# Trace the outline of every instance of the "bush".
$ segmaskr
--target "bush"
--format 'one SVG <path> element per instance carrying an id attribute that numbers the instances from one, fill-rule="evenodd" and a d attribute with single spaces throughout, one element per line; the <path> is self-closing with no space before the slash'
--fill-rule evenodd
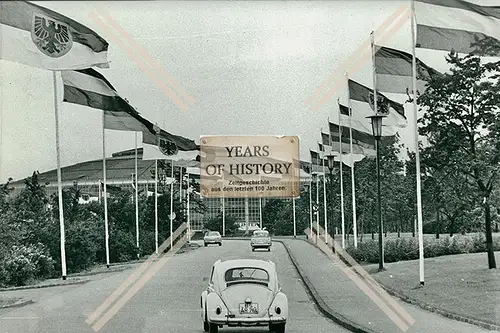
<path id="1" fill-rule="evenodd" d="M 103 222 L 97 218 L 92 218 L 90 219 L 71 222 L 71 223 L 66 230 L 66 245 L 65 243 L 67 265 L 68 273 L 75 273 L 90 268 L 97 260 L 97 250 L 104 247 L 104 236 L 100 231 Z"/>
<path id="2" fill-rule="evenodd" d="M 9 286 L 22 286 L 32 282 L 35 280 L 50 277 L 54 272 L 54 260 L 47 254 L 47 250 L 43 244 L 38 243 L 38 244 L 26 246 L 13 246 L 10 252 L 1 265 L 1 284 Z"/>
<path id="3" fill-rule="evenodd" d="M 456 235 L 452 237 L 444 237 L 439 239 L 429 238 L 431 239 L 424 238 L 424 257 L 429 258 L 447 255 L 486 252 L 485 235 L 480 233 L 472 235 Z M 384 262 L 393 262 L 419 259 L 418 238 L 397 238 L 384 241 Z M 347 252 L 358 262 L 373 263 L 377 263 L 379 259 L 378 244 L 378 240 L 367 240 L 369 241 L 360 242 L 357 249 L 351 246 L 347 248 Z M 494 251 L 500 251 L 500 237 L 494 237 Z"/>
<path id="4" fill-rule="evenodd" d="M 110 262 L 123 262 L 132 260 L 137 258 L 137 254 L 136 241 L 135 235 L 129 232 L 121 230 L 116 230 L 110 237 Z"/>

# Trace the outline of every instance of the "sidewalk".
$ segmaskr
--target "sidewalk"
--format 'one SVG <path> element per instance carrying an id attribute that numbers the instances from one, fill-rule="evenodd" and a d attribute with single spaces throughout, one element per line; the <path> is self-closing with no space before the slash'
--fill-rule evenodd
<path id="1" fill-rule="evenodd" d="M 339 263 L 334 263 L 322 252 L 312 244 L 304 240 L 284 239 L 278 240 L 284 244 L 303 278 L 306 285 L 313 295 L 323 312 L 327 312 L 329 317 L 339 322 L 344 322 L 343 326 L 358 332 L 398 333 L 403 332 L 385 314 L 340 268 Z M 469 333 L 492 332 L 486 329 L 450 319 L 441 316 L 424 310 L 418 307 L 397 300 L 398 304 L 402 306 L 416 322 L 406 332 L 411 333 L 439 333 L 443 332 L 452 333 Z"/>

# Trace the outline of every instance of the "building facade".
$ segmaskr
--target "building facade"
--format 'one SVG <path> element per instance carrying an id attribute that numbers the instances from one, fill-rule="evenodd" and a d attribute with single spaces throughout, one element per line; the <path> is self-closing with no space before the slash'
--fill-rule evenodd
<path id="1" fill-rule="evenodd" d="M 248 225 L 250 231 L 260 227 L 261 217 L 261 211 L 265 205 L 267 199 L 251 198 L 224 198 L 224 206 L 221 198 L 200 198 L 204 203 L 207 209 L 203 214 L 190 209 L 190 225 L 193 230 L 203 230 L 205 224 L 208 220 L 221 214 L 223 206 L 225 215 L 234 217 L 243 229 Z M 61 168 L 63 189 L 77 185 L 82 194 L 80 202 L 85 203 L 96 201 L 101 202 L 103 197 L 103 160 L 97 160 L 84 162 Z M 133 200 L 136 158 L 134 149 L 117 153 L 106 159 L 106 173 L 107 193 L 109 198 L 112 194 L 112 189 L 130 190 L 132 194 L 131 200 Z M 155 160 L 142 160 L 142 147 L 137 150 L 138 190 L 140 195 L 154 196 L 155 184 L 154 174 L 155 170 Z M 58 194 L 57 169 L 37 174 L 39 182 L 45 186 L 48 195 Z M 10 183 L 14 189 L 12 195 L 17 195 L 24 187 L 24 179 Z M 309 179 L 301 179 L 301 186 L 308 184 Z M 169 185 L 172 180 L 168 177 L 162 180 Z M 180 196 L 185 197 L 186 193 L 182 191 Z M 179 184 L 179 180 L 175 180 L 175 184 Z M 178 196 L 173 200 L 180 200 Z M 193 175 L 194 179 L 200 176 Z"/>

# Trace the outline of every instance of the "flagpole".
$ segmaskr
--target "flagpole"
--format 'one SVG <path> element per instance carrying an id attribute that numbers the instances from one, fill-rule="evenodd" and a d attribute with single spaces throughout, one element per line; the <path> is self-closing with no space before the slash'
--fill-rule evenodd
<path id="1" fill-rule="evenodd" d="M 310 228 L 310 235 L 312 239 L 313 218 L 312 207 L 312 163 L 311 161 L 310 171 L 310 175 L 311 175 L 309 183 L 309 202 Z"/>
<path id="2" fill-rule="evenodd" d="M 351 180 L 352 202 L 352 208 L 353 224 L 354 242 L 354 246 L 356 249 L 358 245 L 357 232 L 357 219 L 356 204 L 355 177 L 355 173 L 354 169 L 355 165 L 353 154 L 352 126 L 352 109 L 349 89 L 347 89 L 348 99 L 349 124 L 350 143 L 351 165 Z M 346 71 L 346 78 L 348 81 L 348 74 Z"/>
<path id="3" fill-rule="evenodd" d="M 104 203 L 104 207 L 105 229 L 105 236 L 106 258 L 106 265 L 108 269 L 110 265 L 109 258 L 109 236 L 108 223 L 107 200 L 107 188 L 106 165 L 106 160 L 105 137 L 105 113 L 103 110 L 102 114 L 103 136 L 103 150 L 102 148 L 103 154 L 103 181 Z"/>
<path id="4" fill-rule="evenodd" d="M 341 211 L 341 220 L 342 244 L 342 248 L 345 249 L 345 225 L 344 206 L 344 202 L 343 181 L 343 169 L 342 148 L 342 129 L 341 122 L 340 109 L 339 111 L 338 116 L 339 126 L 339 147 L 340 155 L 340 179 Z"/>
<path id="5" fill-rule="evenodd" d="M 172 250 L 173 246 L 173 199 L 174 179 L 174 162 L 175 161 L 171 160 L 171 177 L 170 196 L 170 250 Z"/>
<path id="6" fill-rule="evenodd" d="M 325 161 L 324 157 L 325 147 L 323 144 L 322 168 L 323 166 L 323 187 L 324 215 L 324 221 L 325 239 L 325 243 L 328 244 L 328 227 L 327 208 L 326 189 L 325 167 Z"/>
<path id="7" fill-rule="evenodd" d="M 56 137 L 56 152 L 57 168 L 58 190 L 59 219 L 60 229 L 60 247 L 61 257 L 62 279 L 66 280 L 67 275 L 66 266 L 65 241 L 65 234 L 64 215 L 63 206 L 62 179 L 60 157 L 60 149 L 59 126 L 59 112 L 57 90 L 57 82 L 56 71 L 53 71 L 54 100 L 55 117 Z"/>
<path id="8" fill-rule="evenodd" d="M 224 191 L 222 191 L 222 229 L 223 237 L 225 237 L 225 200 Z M 222 186 L 224 186 L 224 172 L 222 176 L 223 178 Z"/>
<path id="9" fill-rule="evenodd" d="M 137 256 L 138 260 L 140 258 L 139 247 L 139 217 L 138 196 L 138 158 L 137 137 L 137 132 L 133 132 L 135 133 L 135 202 L 136 224 L 136 238 Z"/>
<path id="10" fill-rule="evenodd" d="M 318 240 L 320 235 L 319 226 L 319 185 L 319 175 L 317 175 L 316 180 L 316 206 L 317 208 L 315 214 L 316 212 L 316 243 Z"/>
<path id="11" fill-rule="evenodd" d="M 330 121 L 330 117 L 327 118 L 328 124 L 328 140 L 331 151 L 332 155 L 333 153 L 333 143 L 331 135 Z M 335 226 L 335 219 L 333 218 L 334 214 L 332 214 L 332 239 L 334 240 L 337 232 L 337 228 Z M 331 204 L 332 206 L 332 210 L 333 208 L 333 200 Z M 332 199 L 333 197 L 333 191 L 332 193 Z M 331 185 L 332 187 L 333 189 L 333 185 Z"/>
<path id="12" fill-rule="evenodd" d="M 155 252 L 158 256 L 158 161 L 159 160 L 155 159 L 155 194 L 154 192 L 155 198 Z"/>
<path id="13" fill-rule="evenodd" d="M 373 86 L 373 106 L 375 114 L 379 114 L 378 109 L 377 83 L 376 69 L 375 64 L 375 53 L 374 30 L 371 33 L 371 48 L 372 64 Z M 378 215 L 380 220 L 379 223 L 379 238 L 378 236 L 379 244 L 379 251 L 381 255 L 379 266 L 380 265 L 379 269 L 382 269 L 384 266 L 385 249 L 384 248 L 384 239 L 382 235 L 383 231 L 383 222 L 381 206 L 380 202 L 380 192 L 378 196 Z M 380 157 L 378 151 L 380 143 L 379 139 L 375 141 L 377 153 L 377 169 L 380 163 L 379 159 Z M 378 182 L 380 183 L 380 171 L 377 171 L 378 175 Z M 378 187 L 379 193 L 380 191 L 380 185 Z"/>
<path id="14" fill-rule="evenodd" d="M 259 198 L 259 217 L 260 225 L 260 229 L 262 229 L 262 198 Z"/>
<path id="15" fill-rule="evenodd" d="M 180 167 L 179 170 L 179 200 L 182 205 L 182 167 Z"/>
<path id="16" fill-rule="evenodd" d="M 188 238 L 188 242 L 192 241 L 191 240 L 191 235 L 190 216 L 190 193 L 191 195 L 190 188 L 190 183 L 189 172 L 187 172 L 187 214 L 187 220 Z"/>
<path id="17" fill-rule="evenodd" d="M 296 198 L 292 198 L 293 210 L 293 230 L 294 238 L 296 238 L 296 201 L 295 203 Z"/>
<path id="18" fill-rule="evenodd" d="M 423 238 L 423 225 L 422 212 L 421 189 L 421 181 L 419 151 L 418 129 L 417 86 L 417 81 L 416 76 L 417 72 L 416 61 L 416 45 L 415 36 L 416 32 L 415 21 L 415 7 L 414 0 L 411 0 L 411 13 L 412 17 L 411 22 L 412 46 L 412 70 L 413 92 L 413 106 L 414 110 L 413 114 L 414 126 L 415 155 L 416 163 L 416 175 L 417 197 L 417 212 L 418 226 L 419 248 L 419 272 L 420 284 L 424 286 L 424 261 Z"/>

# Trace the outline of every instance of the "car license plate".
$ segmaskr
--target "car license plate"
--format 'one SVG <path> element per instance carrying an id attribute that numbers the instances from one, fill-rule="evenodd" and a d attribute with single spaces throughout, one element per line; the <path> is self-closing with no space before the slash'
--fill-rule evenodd
<path id="1" fill-rule="evenodd" d="M 240 303 L 239 307 L 240 311 L 240 314 L 258 314 L 259 310 L 258 305 L 257 303 Z"/>

